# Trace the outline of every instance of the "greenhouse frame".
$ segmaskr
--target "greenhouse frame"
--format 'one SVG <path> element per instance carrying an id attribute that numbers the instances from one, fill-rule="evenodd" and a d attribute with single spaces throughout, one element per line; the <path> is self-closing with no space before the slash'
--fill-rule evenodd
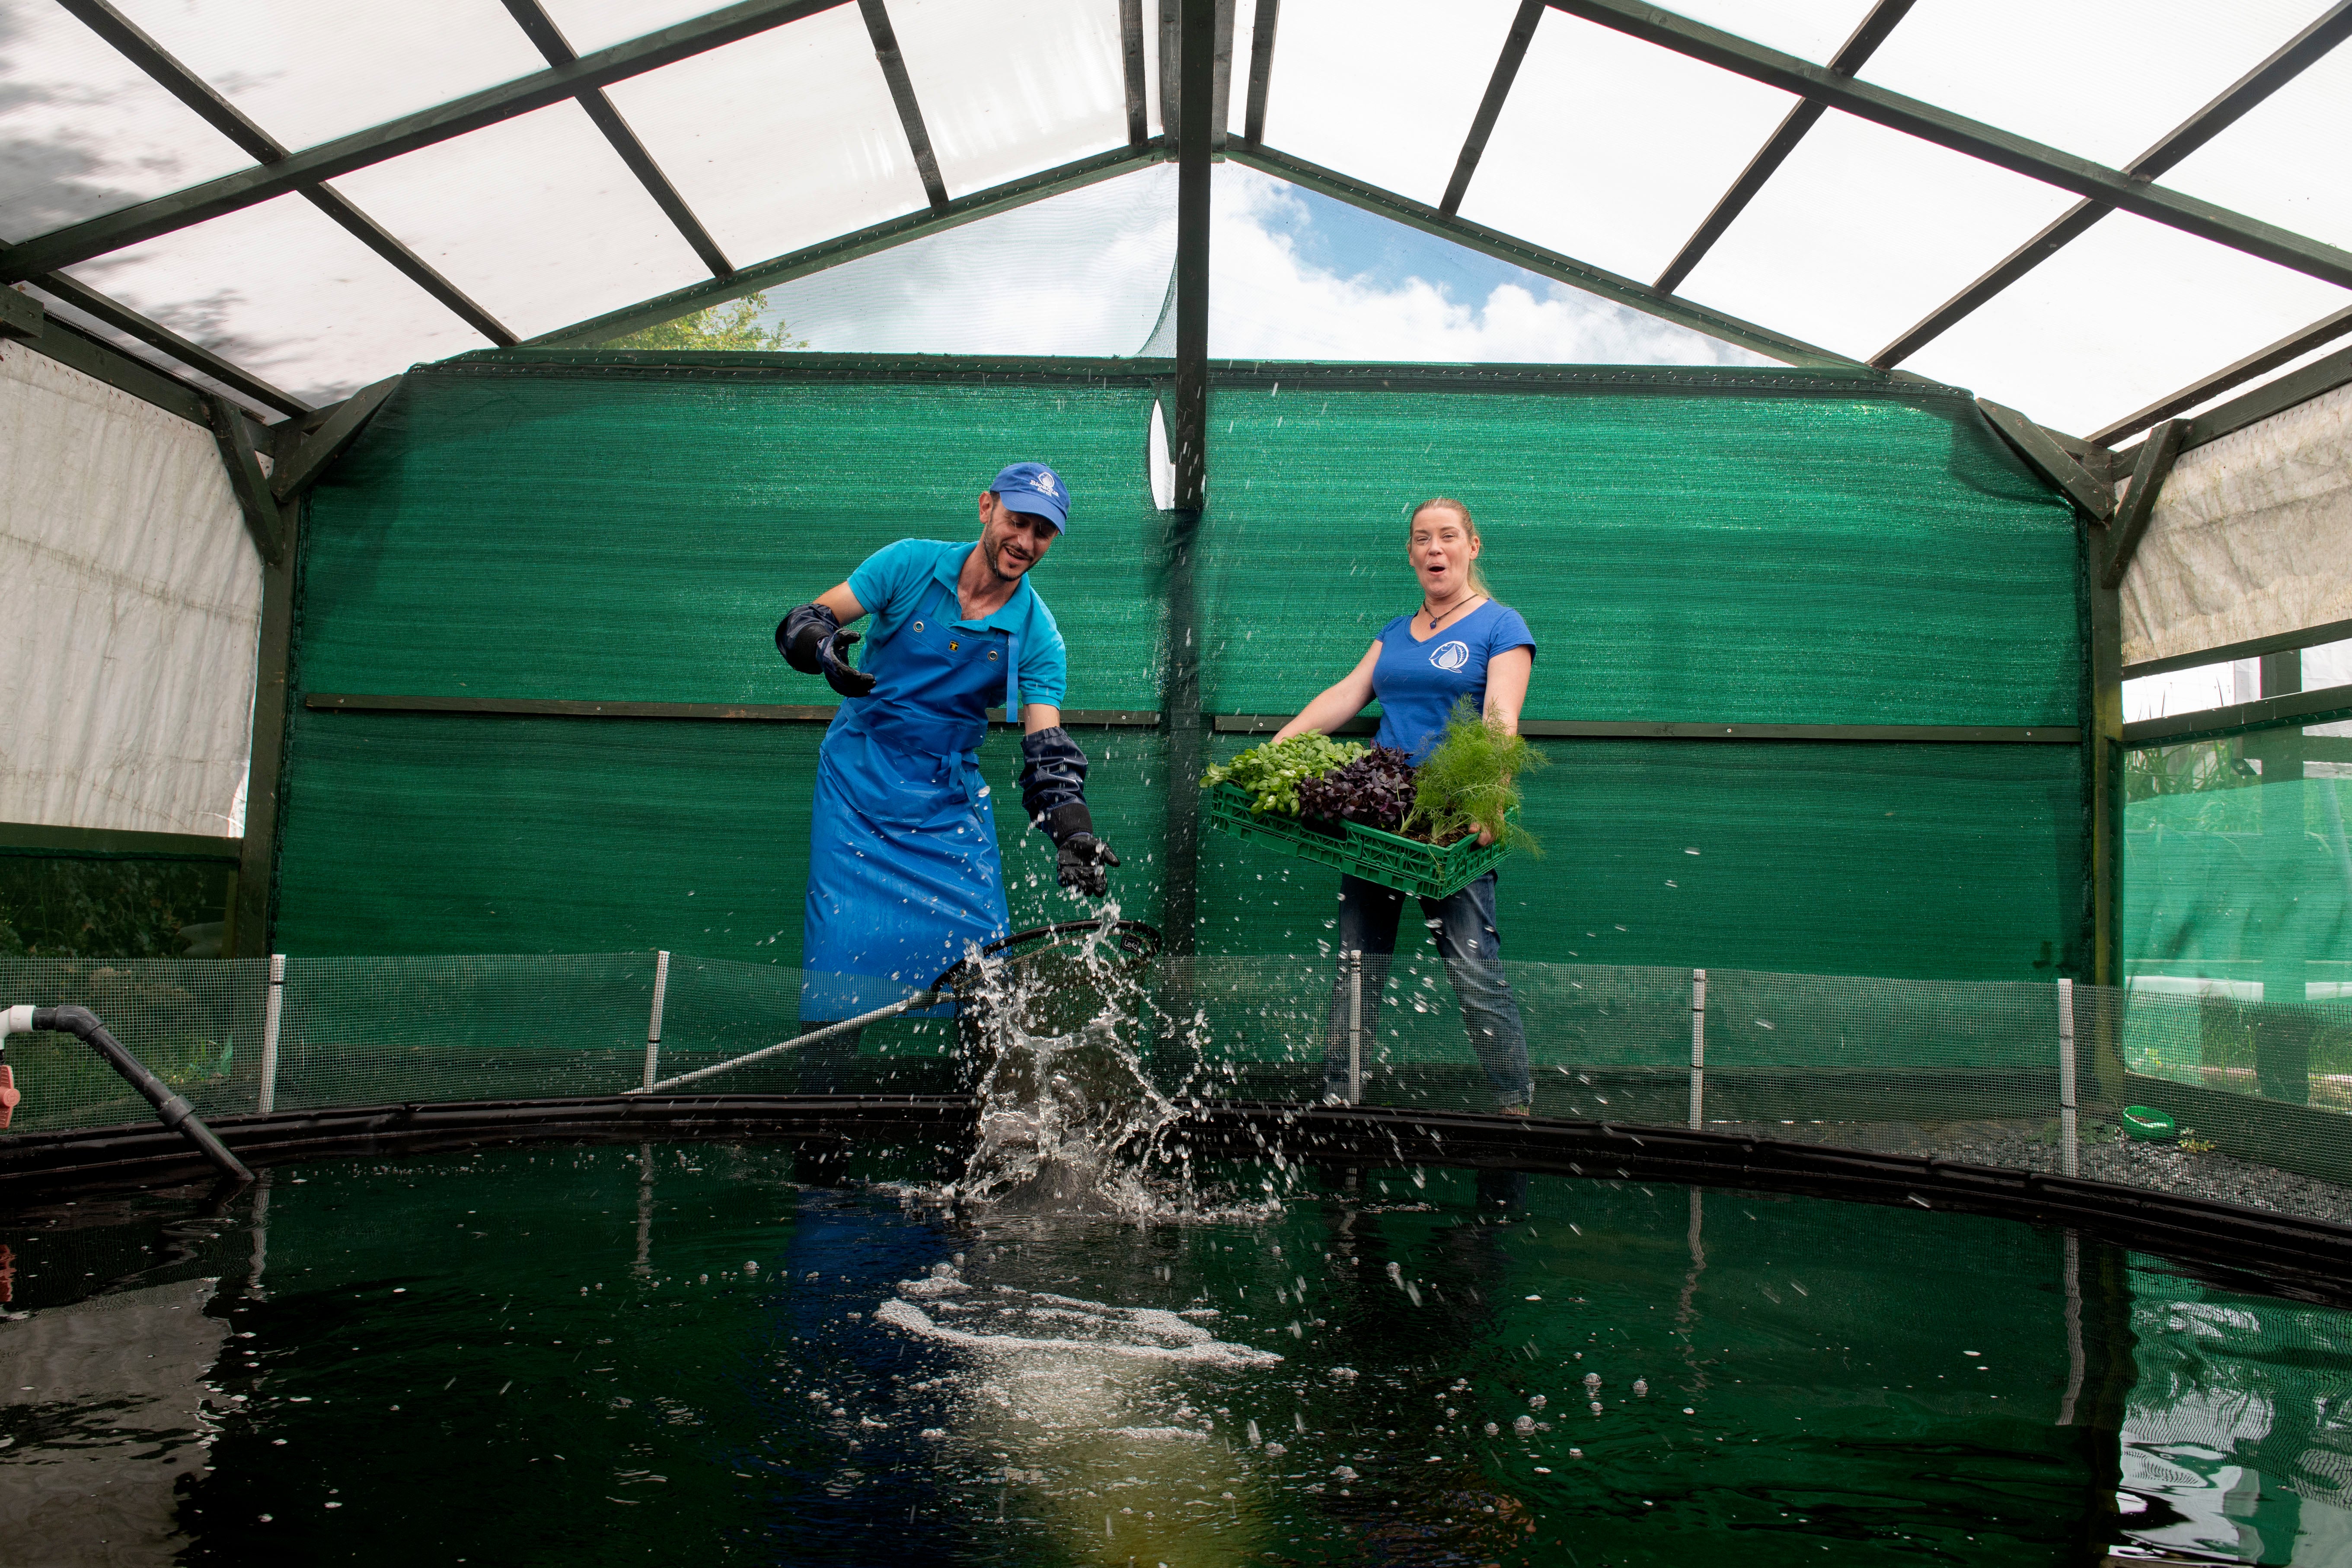
<path id="1" fill-rule="evenodd" d="M 1070 646 L 1063 722 L 1085 750 L 1094 831 L 1122 857 L 1102 907 L 1054 886 L 1055 846 L 1012 809 L 1024 731 L 1000 704 L 982 741 L 1013 930 L 1124 918 L 1153 936 L 1121 951 L 1155 1083 L 1197 1150 L 1835 1194 L 2064 1227 L 2075 1401 L 2126 1398 L 2083 1362 L 2083 1306 L 2130 1317 L 2122 1250 L 2084 1264 L 2074 1228 L 2352 1305 L 2352 0 L 2036 7 L 1917 0 L 522 0 L 327 9 L 242 0 L 0 0 L 0 555 L 16 589 L 0 641 L 12 703 L 0 772 L 0 1008 L 24 1005 L 0 1190 L 185 1181 L 213 1164 L 546 1140 L 961 1138 L 974 1117 L 940 977 L 872 1027 L 824 1094 L 782 1045 L 852 1010 L 813 1004 L 802 943 L 819 750 L 841 705 L 780 659 L 783 617 L 897 540 L 966 538 L 990 474 L 1031 458 L 1063 476 L 1070 519 L 1034 580 Z M 1536 1086 L 1532 1123 L 1490 1114 L 1436 950 L 1374 969 L 1339 947 L 1331 870 L 1216 821 L 1202 777 L 1288 722 L 1404 607 L 1406 529 L 1428 497 L 1475 511 L 1486 570 L 1541 645 L 1517 727 L 1537 758 L 1495 896 Z M 153 1071 L 145 1088 L 71 1037 L 80 1006 Z"/>

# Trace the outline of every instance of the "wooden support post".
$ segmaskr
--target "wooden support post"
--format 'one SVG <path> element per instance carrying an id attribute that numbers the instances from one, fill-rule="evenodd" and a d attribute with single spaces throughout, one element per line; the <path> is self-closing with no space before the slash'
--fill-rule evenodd
<path id="1" fill-rule="evenodd" d="M 279 556 L 265 565 L 251 728 L 247 800 L 234 923 L 235 956 L 264 956 L 271 952 L 279 798 L 289 720 L 289 669 L 291 653 L 300 502 L 283 513 L 284 530 Z"/>
<path id="2" fill-rule="evenodd" d="M 2095 518 L 2104 521 L 2113 514 L 2116 503 L 2111 490 L 2084 469 L 2046 429 L 2017 411 L 1979 397 L 1978 407 L 2025 460 Z"/>

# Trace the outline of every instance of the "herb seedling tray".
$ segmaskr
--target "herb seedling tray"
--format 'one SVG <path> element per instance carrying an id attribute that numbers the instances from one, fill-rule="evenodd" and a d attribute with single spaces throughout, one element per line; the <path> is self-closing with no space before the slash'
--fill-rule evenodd
<path id="1" fill-rule="evenodd" d="M 1440 898 L 1463 888 L 1496 867 L 1509 852 L 1501 842 L 1481 848 L 1474 835 L 1444 847 L 1351 822 L 1342 823 L 1343 834 L 1335 834 L 1286 816 L 1254 813 L 1252 794 L 1238 786 L 1225 782 L 1203 790 L 1208 825 L 1239 839 L 1268 841 L 1297 857 L 1339 869 L 1357 877 L 1424 898 Z"/>

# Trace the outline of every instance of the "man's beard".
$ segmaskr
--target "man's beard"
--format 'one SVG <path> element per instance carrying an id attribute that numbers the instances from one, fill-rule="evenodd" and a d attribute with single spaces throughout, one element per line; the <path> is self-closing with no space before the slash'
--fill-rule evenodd
<path id="1" fill-rule="evenodd" d="M 983 557 L 991 570 L 999 580 L 1017 582 L 1025 572 L 1026 565 L 1017 571 L 1006 571 L 1003 563 L 1003 547 L 1001 541 L 993 546 L 983 544 Z"/>

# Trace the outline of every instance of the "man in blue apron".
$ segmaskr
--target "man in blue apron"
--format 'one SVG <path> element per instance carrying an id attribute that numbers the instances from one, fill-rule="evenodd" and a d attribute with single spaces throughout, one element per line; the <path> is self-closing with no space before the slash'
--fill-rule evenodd
<path id="1" fill-rule="evenodd" d="M 778 649 L 795 670 L 823 676 L 844 699 L 821 747 L 814 794 L 802 965 L 803 1027 L 855 1017 L 901 999 L 965 956 L 971 947 L 1008 935 L 1009 919 L 990 796 L 976 758 L 993 705 L 1024 727 L 1023 809 L 1056 845 L 1060 885 L 1084 896 L 1103 897 L 1118 857 L 1096 836 L 1083 793 L 1088 761 L 1060 723 L 1067 653 L 1053 616 L 1027 579 L 1067 526 L 1068 498 L 1058 475 L 1036 463 L 1006 466 L 979 500 L 979 543 L 904 539 L 868 557 L 843 584 L 792 612 L 777 630 Z M 844 625 L 873 615 L 862 671 L 848 661 L 859 635 Z M 825 1055 L 837 1066 L 856 1048 L 854 1036 Z"/>

